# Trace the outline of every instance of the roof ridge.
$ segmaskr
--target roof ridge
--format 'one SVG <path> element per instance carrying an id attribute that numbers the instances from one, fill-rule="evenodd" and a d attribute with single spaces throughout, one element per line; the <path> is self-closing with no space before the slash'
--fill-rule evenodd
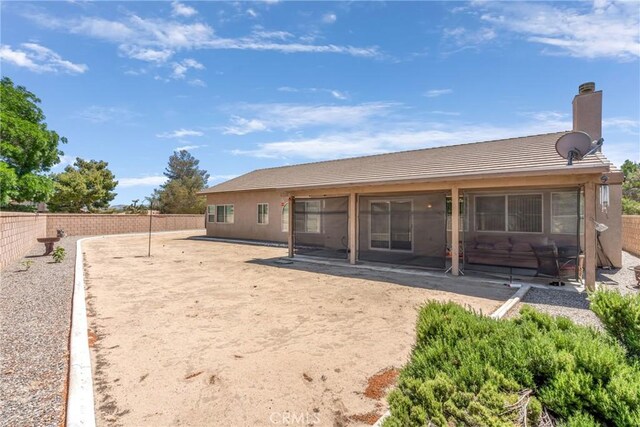
<path id="1" fill-rule="evenodd" d="M 391 152 L 367 155 L 341 158 L 337 159 L 321 160 L 313 162 L 299 163 L 291 165 L 285 165 L 256 169 L 240 176 L 256 172 L 286 168 L 298 166 L 303 166 L 326 163 L 337 162 L 348 160 L 371 158 L 395 154 L 399 154 L 445 148 L 469 145 L 489 143 L 535 137 L 571 132 L 570 130 L 565 130 L 561 131 L 551 132 L 546 133 L 497 139 L 462 143 L 447 145 L 442 145 L 434 147 L 419 148 L 410 150 L 393 151 Z"/>

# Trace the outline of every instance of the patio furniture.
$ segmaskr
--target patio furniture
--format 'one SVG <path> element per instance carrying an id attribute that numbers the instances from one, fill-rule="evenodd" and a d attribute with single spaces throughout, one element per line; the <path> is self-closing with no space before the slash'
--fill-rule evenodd
<path id="1" fill-rule="evenodd" d="M 53 251 L 54 247 L 54 243 L 59 241 L 61 237 L 47 237 L 43 238 L 37 238 L 37 242 L 44 243 L 45 247 L 45 252 L 43 256 L 49 255 Z"/>
<path id="2" fill-rule="evenodd" d="M 540 246 L 534 246 L 533 251 L 536 257 L 538 266 L 537 269 L 536 276 L 546 276 L 556 278 L 560 278 L 560 266 L 558 260 L 558 248 L 554 245 L 544 245 Z"/>

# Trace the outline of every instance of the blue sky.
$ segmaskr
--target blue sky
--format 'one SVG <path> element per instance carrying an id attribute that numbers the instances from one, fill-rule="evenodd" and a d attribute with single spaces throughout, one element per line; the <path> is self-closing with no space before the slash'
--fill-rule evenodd
<path id="1" fill-rule="evenodd" d="M 211 174 L 211 185 L 252 170 L 295 163 L 558 131 L 571 128 L 571 101 L 580 83 L 593 80 L 604 95 L 604 152 L 616 165 L 628 158 L 640 161 L 640 2 L 592 2 L 276 2 L 1 2 L 1 74 L 39 95 L 50 127 L 69 139 L 59 171 L 76 157 L 108 161 L 119 182 L 115 204 L 146 196 L 165 179 L 161 176 L 171 152 L 182 147 L 188 149 Z"/>

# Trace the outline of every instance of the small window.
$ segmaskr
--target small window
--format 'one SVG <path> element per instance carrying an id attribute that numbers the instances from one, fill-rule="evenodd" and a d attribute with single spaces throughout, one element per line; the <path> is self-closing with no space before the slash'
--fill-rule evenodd
<path id="1" fill-rule="evenodd" d="M 216 223 L 234 223 L 234 205 L 216 205 Z"/>
<path id="2" fill-rule="evenodd" d="M 282 209 L 281 228 L 282 232 L 288 232 L 289 230 L 289 203 L 285 203 Z"/>
<path id="3" fill-rule="evenodd" d="M 208 206 L 207 207 L 207 220 L 210 224 L 211 223 L 215 222 L 215 205 L 210 205 Z"/>
<path id="4" fill-rule="evenodd" d="M 551 233 L 556 234 L 576 234 L 578 227 L 577 220 L 578 200 L 578 196 L 577 192 L 556 192 L 551 194 Z M 580 200 L 580 218 L 582 221 L 583 215 L 583 207 L 582 200 Z"/>
<path id="5" fill-rule="evenodd" d="M 269 223 L 268 210 L 268 203 L 259 203 L 257 206 L 257 223 L 260 224 L 267 224 Z"/>

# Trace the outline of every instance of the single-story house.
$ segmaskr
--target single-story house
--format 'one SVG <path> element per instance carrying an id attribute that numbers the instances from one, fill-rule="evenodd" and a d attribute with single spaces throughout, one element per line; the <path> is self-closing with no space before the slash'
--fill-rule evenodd
<path id="1" fill-rule="evenodd" d="M 587 286 L 594 287 L 597 263 L 621 267 L 621 174 L 600 151 L 569 166 L 555 149 L 556 141 L 569 131 L 279 167 L 257 170 L 203 190 L 201 194 L 207 197 L 206 227 L 208 237 L 288 242 L 290 256 L 302 255 L 344 259 L 351 263 L 378 262 L 422 268 L 449 270 L 454 276 L 471 269 L 499 269 L 537 274 L 544 272 L 548 256 L 558 269 L 569 265 L 577 274 L 583 272 Z M 595 141 L 602 135 L 602 91 L 596 91 L 593 83 L 582 84 L 573 101 L 573 131 L 585 131 Z"/>

